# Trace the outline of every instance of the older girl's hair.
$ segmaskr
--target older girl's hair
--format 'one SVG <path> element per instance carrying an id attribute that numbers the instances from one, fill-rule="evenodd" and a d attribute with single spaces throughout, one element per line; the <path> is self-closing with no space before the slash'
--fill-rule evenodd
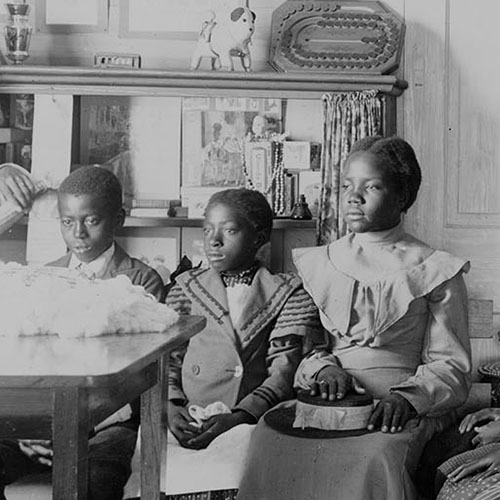
<path id="1" fill-rule="evenodd" d="M 105 168 L 97 166 L 82 166 L 75 170 L 64 179 L 59 187 L 58 192 L 73 195 L 91 195 L 102 201 L 108 213 L 114 214 L 122 208 L 122 188 L 119 180 L 113 173 Z"/>
<path id="2" fill-rule="evenodd" d="M 407 200 L 402 209 L 404 213 L 411 207 L 415 200 L 420 186 L 422 177 L 420 167 L 414 151 L 410 144 L 398 137 L 383 138 L 382 136 L 371 136 L 360 140 L 355 143 L 352 148 L 349 156 L 359 152 L 368 152 L 375 156 L 377 160 L 383 167 L 387 169 L 396 182 L 396 187 L 398 191 L 407 195 Z"/>
<path id="3" fill-rule="evenodd" d="M 206 213 L 212 206 L 223 204 L 230 207 L 252 227 L 257 233 L 261 233 L 264 237 L 264 243 L 269 241 L 273 223 L 273 212 L 268 202 L 265 197 L 261 192 L 244 188 L 237 188 L 235 189 L 229 189 L 218 192 L 212 195 L 206 207 Z"/>

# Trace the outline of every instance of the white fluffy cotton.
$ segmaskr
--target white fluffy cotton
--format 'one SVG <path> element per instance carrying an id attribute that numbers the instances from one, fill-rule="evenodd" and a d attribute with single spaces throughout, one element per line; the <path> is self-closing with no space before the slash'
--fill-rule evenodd
<path id="1" fill-rule="evenodd" d="M 69 269 L 28 266 L 23 266 L 14 263 L 4 264 L 0 263 L 0 335 L 9 336 L 56 334 L 62 337 L 83 337 L 122 333 L 161 332 L 178 320 L 178 313 L 165 305 L 159 303 L 140 286 L 133 285 L 128 277 L 122 275 L 108 280 L 90 280 Z"/>

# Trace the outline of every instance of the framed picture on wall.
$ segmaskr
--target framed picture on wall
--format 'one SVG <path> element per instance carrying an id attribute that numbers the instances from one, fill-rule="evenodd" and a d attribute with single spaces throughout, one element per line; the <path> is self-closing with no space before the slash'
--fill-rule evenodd
<path id="1" fill-rule="evenodd" d="M 78 160 L 80 165 L 98 164 L 111 170 L 121 181 L 124 192 L 126 207 L 131 208 L 132 199 L 179 199 L 180 171 L 180 100 L 173 97 L 129 96 L 82 96 L 80 116 L 80 155 Z"/>
<path id="2" fill-rule="evenodd" d="M 299 171 L 299 181 L 298 194 L 304 194 L 310 210 L 314 218 L 318 217 L 319 211 L 319 206 L 321 191 L 321 172 L 317 171 Z"/>
<path id="3" fill-rule="evenodd" d="M 216 15 L 216 19 L 220 19 L 234 8 L 234 0 L 120 0 L 119 29 L 120 37 L 129 38 L 145 38 L 191 40 L 197 40 L 202 25 L 210 18 L 212 10 Z"/>
<path id="4" fill-rule="evenodd" d="M 36 31 L 44 33 L 60 34 L 71 33 L 81 33 L 104 32 L 108 30 L 108 0 L 37 0 L 36 5 Z"/>
<path id="5" fill-rule="evenodd" d="M 182 105 L 182 186 L 215 186 L 224 188 L 245 186 L 246 181 L 243 170 L 243 162 L 245 154 L 245 145 L 252 133 L 256 117 L 265 117 L 268 133 L 281 133 L 282 125 L 282 100 L 273 98 L 214 97 L 216 98 L 184 98 Z M 260 170 L 270 166 L 269 155 L 265 155 L 254 158 L 251 166 Z M 264 170 L 258 173 L 261 180 L 266 183 Z"/>

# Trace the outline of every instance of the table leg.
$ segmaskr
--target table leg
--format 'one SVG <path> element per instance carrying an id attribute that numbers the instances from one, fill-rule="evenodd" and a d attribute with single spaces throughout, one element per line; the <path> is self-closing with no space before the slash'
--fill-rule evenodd
<path id="1" fill-rule="evenodd" d="M 87 494 L 89 413 L 87 390 L 74 387 L 60 388 L 55 390 L 53 426 L 53 447 L 54 453 L 52 479 L 54 500 L 87 500 Z"/>
<path id="2" fill-rule="evenodd" d="M 168 396 L 167 372 L 168 368 L 168 354 L 158 361 L 158 382 L 141 396 L 141 500 L 159 500 L 161 491 L 165 491 L 167 430 L 164 426 L 162 416 L 166 415 Z"/>

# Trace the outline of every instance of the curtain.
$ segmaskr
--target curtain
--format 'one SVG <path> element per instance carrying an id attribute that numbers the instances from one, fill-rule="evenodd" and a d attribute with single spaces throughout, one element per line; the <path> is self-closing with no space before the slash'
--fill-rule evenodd
<path id="1" fill-rule="evenodd" d="M 340 180 L 345 160 L 354 142 L 366 136 L 382 134 L 382 126 L 383 98 L 375 89 L 366 91 L 326 94 L 322 97 L 323 107 L 323 130 L 321 164 L 321 193 L 316 238 L 317 245 L 326 244 L 344 235 L 346 231 L 345 225 L 340 216 L 339 211 Z"/>

